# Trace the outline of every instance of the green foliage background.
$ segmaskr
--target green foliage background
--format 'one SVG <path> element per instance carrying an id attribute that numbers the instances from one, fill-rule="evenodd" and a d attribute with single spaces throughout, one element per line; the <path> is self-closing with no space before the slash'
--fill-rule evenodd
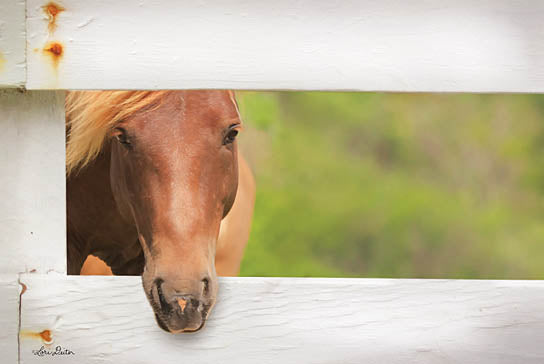
<path id="1" fill-rule="evenodd" d="M 257 200 L 251 236 L 241 269 L 242 276 L 410 277 L 544 279 L 544 96 L 526 95 L 467 95 L 292 92 L 270 93 L 244 92 L 237 95 L 245 127 L 241 137 L 241 148 L 252 166 L 257 180 Z"/>

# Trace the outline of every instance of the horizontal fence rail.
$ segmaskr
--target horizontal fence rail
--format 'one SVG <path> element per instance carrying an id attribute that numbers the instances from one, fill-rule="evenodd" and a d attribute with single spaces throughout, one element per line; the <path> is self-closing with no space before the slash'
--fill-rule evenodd
<path id="1" fill-rule="evenodd" d="M 20 1 L 0 6 L 0 19 L 8 24 L 6 35 L 0 32 L 0 50 L 7 62 L 0 74 L 0 85 L 25 86 L 29 89 L 181 89 L 198 88 L 279 89 L 444 92 L 544 92 L 544 2 L 531 0 L 438 0 L 434 1 L 356 0 L 333 2 L 324 0 L 278 1 L 215 0 L 206 2 L 169 0 L 157 1 L 59 0 L 57 4 L 44 0 L 27 0 L 25 24 Z M 26 77 L 24 72 L 26 48 Z"/>
<path id="2" fill-rule="evenodd" d="M 38 356 L 35 352 L 45 345 L 45 339 L 38 334 L 48 329 L 49 348 L 61 347 L 74 352 L 72 362 L 86 363 L 168 363 L 173 362 L 202 363 L 445 363 L 544 363 L 544 281 L 487 281 L 445 280 L 247 278 L 221 278 L 217 305 L 203 330 L 195 334 L 172 335 L 161 331 L 154 321 L 153 314 L 144 295 L 139 277 L 76 277 L 72 276 L 27 274 L 21 277 L 27 291 L 21 296 L 21 363 L 55 362 L 55 358 Z"/>

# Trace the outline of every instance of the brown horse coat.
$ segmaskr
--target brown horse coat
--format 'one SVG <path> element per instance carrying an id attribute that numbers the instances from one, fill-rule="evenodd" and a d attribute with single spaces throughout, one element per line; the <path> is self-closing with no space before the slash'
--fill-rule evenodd
<path id="1" fill-rule="evenodd" d="M 239 158 L 239 183 L 237 195 L 233 206 L 231 210 L 225 218 L 221 222 L 215 261 L 216 271 L 219 276 L 237 276 L 239 272 L 241 260 L 242 260 L 245 247 L 249 238 L 252 217 L 255 200 L 255 182 L 251 171 L 244 157 L 240 153 Z M 80 271 L 80 275 L 113 275 L 111 268 L 101 259 L 93 255 L 89 255 L 86 259 Z"/>

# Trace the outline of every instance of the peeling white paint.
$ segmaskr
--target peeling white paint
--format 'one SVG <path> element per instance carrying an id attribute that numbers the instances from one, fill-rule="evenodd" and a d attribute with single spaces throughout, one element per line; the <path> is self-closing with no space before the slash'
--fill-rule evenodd
<path id="1" fill-rule="evenodd" d="M 93 17 L 88 17 L 90 18 L 85 21 L 77 25 L 78 28 L 82 28 L 88 25 L 96 19 Z"/>

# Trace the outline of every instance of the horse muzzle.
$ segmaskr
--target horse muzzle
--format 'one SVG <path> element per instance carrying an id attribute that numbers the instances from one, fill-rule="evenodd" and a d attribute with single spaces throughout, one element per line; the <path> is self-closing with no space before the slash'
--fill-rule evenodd
<path id="1" fill-rule="evenodd" d="M 154 281 L 151 291 L 148 295 L 148 298 L 154 311 L 156 320 L 159 326 L 164 330 L 170 333 L 194 332 L 200 330 L 204 325 L 211 309 L 216 300 L 209 295 L 209 283 L 202 283 L 206 287 L 197 293 L 182 293 L 169 287 L 168 283 L 159 278 Z"/>

